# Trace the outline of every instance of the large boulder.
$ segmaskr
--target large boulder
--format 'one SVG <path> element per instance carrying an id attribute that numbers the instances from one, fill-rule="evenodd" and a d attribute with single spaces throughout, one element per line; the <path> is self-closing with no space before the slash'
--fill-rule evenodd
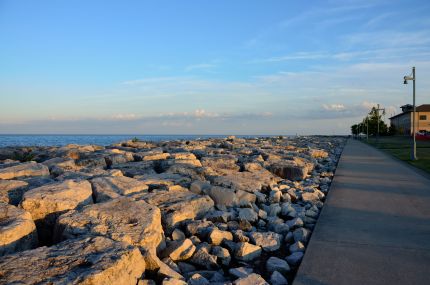
<path id="1" fill-rule="evenodd" d="M 42 164 L 37 163 L 33 161 L 31 161 L 8 167 L 0 169 L 0 179 L 14 179 L 22 177 L 41 176 L 49 176 L 50 174 L 48 167 Z"/>
<path id="2" fill-rule="evenodd" d="M 266 188 L 275 183 L 279 180 L 272 175 L 269 171 L 263 170 L 256 172 L 247 172 L 247 171 L 221 176 L 210 177 L 212 184 L 224 187 L 230 188 L 237 191 L 239 190 L 247 192 L 254 193 L 262 190 L 262 188 Z"/>
<path id="3" fill-rule="evenodd" d="M 125 176 L 132 177 L 139 175 L 152 174 L 156 174 L 155 170 L 154 169 L 154 162 L 152 161 L 138 161 L 136 162 L 131 162 L 113 165 L 111 166 L 113 169 L 117 169 L 121 170 L 124 174 Z"/>
<path id="4" fill-rule="evenodd" d="M 0 180 L 0 201 L 1 201 L 14 205 L 18 205 L 22 198 L 22 196 L 24 192 L 28 186 L 28 183 L 24 181 L 14 180 Z"/>
<path id="5" fill-rule="evenodd" d="M 116 177 L 101 177 L 95 178 L 91 180 L 91 184 L 93 188 L 94 197 L 96 203 L 103 202 L 112 199 L 131 194 L 136 192 L 147 191 L 148 187 L 145 183 L 136 179 L 131 178 L 123 176 Z"/>
<path id="6" fill-rule="evenodd" d="M 30 249 L 36 247 L 38 243 L 36 227 L 30 213 L 29 213 L 24 210 L 8 204 L 0 202 L 0 256 L 2 255 Z"/>
<path id="7" fill-rule="evenodd" d="M 88 284 L 121 285 L 137 284 L 138 280 L 145 270 L 145 262 L 140 252 L 137 248 L 121 242 L 117 242 L 107 238 L 101 237 L 89 237 L 66 241 L 51 247 L 42 247 L 6 256 L 0 259 L 0 266 L 1 270 L 0 279 L 0 284 Z"/>
<path id="8" fill-rule="evenodd" d="M 281 161 L 279 162 L 273 163 L 273 164 L 269 166 L 269 170 L 276 175 L 282 178 L 292 180 L 301 180 L 305 179 L 307 175 L 309 170 L 307 166 L 298 164 L 293 161 Z"/>
<path id="9" fill-rule="evenodd" d="M 89 205 L 80 210 L 72 210 L 58 217 L 55 232 L 56 240 L 69 239 L 84 235 L 98 235 L 105 236 L 117 241 L 121 241 L 133 245 L 148 248 L 155 248 L 159 245 L 163 238 L 163 232 L 161 224 L 161 214 L 158 208 L 143 201 L 135 201 L 130 198 L 122 197 L 104 203 Z"/>
<path id="10" fill-rule="evenodd" d="M 36 223 L 38 230 L 40 240 L 44 243 L 49 244 L 52 242 L 53 227 L 58 216 L 66 211 L 74 209 L 93 203 L 91 184 L 87 181 L 66 180 L 62 182 L 53 183 L 30 190 L 23 195 L 23 199 L 20 205 L 22 208 L 31 213 L 33 219 Z"/>
<path id="11" fill-rule="evenodd" d="M 158 207 L 161 211 L 163 224 L 168 235 L 182 222 L 187 220 L 198 219 L 203 216 L 209 211 L 213 209 L 214 204 L 211 198 L 205 195 L 197 195 L 183 188 L 178 188 L 177 190 L 169 191 L 154 191 L 150 193 L 135 193 L 132 197 L 137 200 L 143 200 L 150 204 Z"/>

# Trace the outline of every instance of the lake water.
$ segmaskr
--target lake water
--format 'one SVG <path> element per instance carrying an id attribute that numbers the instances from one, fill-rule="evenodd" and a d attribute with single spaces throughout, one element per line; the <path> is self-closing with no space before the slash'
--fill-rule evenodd
<path id="1" fill-rule="evenodd" d="M 76 144 L 85 145 L 90 144 L 106 146 L 123 141 L 130 140 L 136 137 L 140 140 L 145 141 L 161 141 L 184 140 L 188 140 L 214 138 L 223 138 L 228 136 L 226 135 L 0 135 L 0 147 L 11 146 L 63 146 L 69 144 Z M 236 136 L 239 137 L 258 137 L 256 136 Z"/>

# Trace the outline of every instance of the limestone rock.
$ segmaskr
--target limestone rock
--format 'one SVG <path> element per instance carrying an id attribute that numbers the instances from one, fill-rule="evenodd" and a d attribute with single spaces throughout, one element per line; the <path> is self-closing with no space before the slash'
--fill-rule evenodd
<path id="1" fill-rule="evenodd" d="M 41 176 L 49 176 L 50 174 L 48 167 L 42 164 L 37 163 L 33 161 L 30 161 L 13 166 L 0 169 L 0 179 L 13 179 L 22 177 Z"/>
<path id="2" fill-rule="evenodd" d="M 43 186 L 30 190 L 23 195 L 23 199 L 20 205 L 24 209 L 30 213 L 37 226 L 40 240 L 45 241 L 49 244 L 51 242 L 53 227 L 58 216 L 67 211 L 93 203 L 91 186 L 88 181 L 82 181 L 66 180 L 66 181 L 54 183 Z"/>
<path id="3" fill-rule="evenodd" d="M 233 282 L 234 285 L 269 285 L 259 274 L 253 273 L 245 277 L 243 277 L 238 279 Z"/>
<path id="4" fill-rule="evenodd" d="M 286 261 L 291 265 L 295 266 L 299 265 L 304 255 L 304 253 L 299 251 L 298 252 L 294 252 L 290 255 L 286 257 Z"/>
<path id="5" fill-rule="evenodd" d="M 282 274 L 277 271 L 274 271 L 271 276 L 270 281 L 271 284 L 274 285 L 288 285 L 288 281 L 287 280 Z"/>
<path id="6" fill-rule="evenodd" d="M 116 242 L 104 237 L 90 237 L 66 241 L 51 247 L 42 247 L 6 256 L 0 259 L 0 266 L 2 273 L 0 276 L 0 283 L 5 284 L 89 284 L 121 285 L 136 284 L 141 275 L 145 270 L 145 263 L 141 254 L 138 249 L 120 242 Z"/>
<path id="7" fill-rule="evenodd" d="M 258 221 L 258 215 L 253 209 L 249 208 L 241 208 L 243 209 L 239 209 L 239 213 L 238 217 L 240 220 L 244 220 L 250 222 L 250 223 L 254 223 L 254 222 Z"/>
<path id="8" fill-rule="evenodd" d="M 1 201 L 14 205 L 18 205 L 21 200 L 22 200 L 22 196 L 26 189 L 28 185 L 28 183 L 24 181 L 14 180 L 0 180 L 0 201 Z"/>
<path id="9" fill-rule="evenodd" d="M 138 192 L 147 191 L 148 187 L 145 183 L 135 179 L 123 176 L 118 177 L 101 177 L 92 179 L 91 183 L 93 190 L 95 201 L 98 203 L 123 196 L 129 195 L 133 193 Z"/>
<path id="10" fill-rule="evenodd" d="M 245 242 L 239 242 L 235 254 L 236 259 L 243 261 L 249 261 L 254 259 L 260 256 L 261 254 L 261 247 L 259 246 L 253 245 L 249 243 Z"/>
<path id="11" fill-rule="evenodd" d="M 219 245 L 225 240 L 233 241 L 233 234 L 227 231 L 222 231 L 215 228 L 210 232 L 210 233 L 208 237 L 209 242 L 214 245 Z"/>
<path id="12" fill-rule="evenodd" d="M 291 253 L 298 252 L 304 252 L 305 250 L 305 246 L 299 241 L 297 242 L 296 242 L 289 247 L 289 249 Z"/>
<path id="13" fill-rule="evenodd" d="M 287 262 L 287 261 L 284 260 L 277 257 L 273 257 L 273 256 L 269 258 L 266 263 L 266 268 L 269 273 L 274 273 L 272 272 L 277 271 L 281 273 L 286 274 L 289 272 L 290 272 L 290 268 Z"/>
<path id="14" fill-rule="evenodd" d="M 272 232 L 253 232 L 249 234 L 249 235 L 251 242 L 256 245 L 261 246 L 263 250 L 267 252 L 271 252 L 275 251 L 279 249 L 281 245 L 282 236 L 276 233 Z"/>
<path id="15" fill-rule="evenodd" d="M 189 259 L 194 253 L 196 249 L 196 248 L 193 244 L 190 239 L 184 239 L 184 240 L 172 242 L 170 244 L 163 252 L 162 255 L 170 257 L 173 261 L 183 261 Z"/>
<path id="16" fill-rule="evenodd" d="M 213 255 L 209 254 L 208 249 L 204 247 L 202 247 L 197 250 L 189 261 L 194 264 L 199 266 L 204 267 L 210 270 L 211 269 L 215 269 L 219 267 L 217 263 L 217 257 Z"/>
<path id="17" fill-rule="evenodd" d="M 150 204 L 160 208 L 162 215 L 162 220 L 166 230 L 167 234 L 170 234 L 179 223 L 191 219 L 197 219 L 205 215 L 204 214 L 212 209 L 214 205 L 212 199 L 208 196 L 197 195 L 187 190 L 181 190 L 177 191 L 156 191 L 149 193 L 138 193 L 132 196 L 135 200 L 143 200 Z"/>
<path id="18" fill-rule="evenodd" d="M 231 207 L 237 204 L 237 198 L 235 193 L 234 190 L 227 188 L 216 186 L 211 186 L 206 192 L 212 199 L 216 205 L 219 205 Z"/>
<path id="19" fill-rule="evenodd" d="M 121 164 L 113 165 L 112 168 L 121 170 L 124 174 L 125 176 L 132 177 L 139 175 L 157 174 L 156 173 L 154 169 L 154 162 L 152 161 L 139 161 L 137 162 L 130 162 Z"/>
<path id="20" fill-rule="evenodd" d="M 309 170 L 306 166 L 302 166 L 297 164 L 292 161 L 280 161 L 282 162 L 277 162 L 271 165 L 270 164 L 269 170 L 276 175 L 282 178 L 292 180 L 301 180 L 305 179 Z"/>
<path id="21" fill-rule="evenodd" d="M 36 227 L 30 213 L 11 205 L 1 202 L 0 203 L 0 256 L 20 251 L 31 249 L 37 246 L 38 243 Z"/>
<path id="22" fill-rule="evenodd" d="M 155 248 L 159 245 L 163 238 L 163 232 L 161 224 L 161 214 L 158 208 L 143 201 L 135 201 L 127 197 L 122 197 L 103 203 L 86 206 L 81 210 L 70 211 L 58 217 L 55 233 L 56 239 L 70 239 L 84 235 L 99 235 L 108 237 L 114 240 L 145 248 Z"/>
<path id="23" fill-rule="evenodd" d="M 224 265 L 224 266 L 228 266 L 230 264 L 231 258 L 230 254 L 228 250 L 222 247 L 218 246 L 214 246 L 213 248 L 212 246 L 212 254 L 217 257 L 217 259 L 218 263 Z"/>

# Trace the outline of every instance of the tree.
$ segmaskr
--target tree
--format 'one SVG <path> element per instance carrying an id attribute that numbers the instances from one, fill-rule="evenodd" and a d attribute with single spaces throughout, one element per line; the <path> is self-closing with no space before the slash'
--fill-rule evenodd
<path id="1" fill-rule="evenodd" d="M 352 134 L 357 135 L 360 133 L 367 133 L 367 129 L 370 136 L 375 136 L 378 134 L 378 121 L 379 123 L 379 135 L 387 135 L 389 134 L 388 127 L 385 123 L 382 118 L 382 114 L 379 113 L 376 107 L 373 107 L 367 117 L 363 119 L 361 123 L 351 126 L 351 130 Z"/>
<path id="2" fill-rule="evenodd" d="M 359 125 L 355 124 L 351 126 L 351 133 L 354 135 L 358 135 L 358 126 Z"/>

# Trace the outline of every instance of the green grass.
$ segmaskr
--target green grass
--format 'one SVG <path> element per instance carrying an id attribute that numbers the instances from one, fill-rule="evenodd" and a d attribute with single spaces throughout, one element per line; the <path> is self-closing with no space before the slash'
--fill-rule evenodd
<path id="1" fill-rule="evenodd" d="M 410 137 L 396 136 L 391 137 L 380 137 L 379 139 L 373 138 L 369 138 L 368 144 L 369 144 L 406 162 L 416 167 L 425 171 L 430 174 L 430 141 L 417 141 L 417 161 L 411 161 L 412 138 Z M 366 139 L 362 139 L 363 142 L 367 142 Z"/>

